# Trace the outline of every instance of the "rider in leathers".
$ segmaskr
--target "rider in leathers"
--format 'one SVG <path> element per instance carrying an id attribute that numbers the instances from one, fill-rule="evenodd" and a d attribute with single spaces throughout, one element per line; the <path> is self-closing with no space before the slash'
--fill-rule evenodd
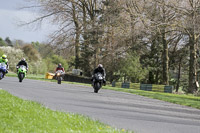
<path id="1" fill-rule="evenodd" d="M 16 66 L 18 72 L 19 65 L 20 66 L 22 65 L 26 66 L 27 72 L 28 70 L 28 65 L 24 57 L 23 59 L 22 57 L 21 62 L 20 60 Z"/>
<path id="2" fill-rule="evenodd" d="M 3 73 L 3 78 L 7 72 L 8 74 L 9 67 L 8 62 L 7 55 L 3 54 L 1 58 L 0 56 L 0 63 L 5 63 L 7 65 L 7 69 L 5 73 Z"/>
<path id="3" fill-rule="evenodd" d="M 93 71 L 92 79 L 91 79 L 93 82 L 94 76 L 95 74 L 99 72 L 101 73 L 103 77 L 103 82 L 105 86 L 106 82 L 105 78 L 106 74 L 105 69 L 104 69 L 102 64 L 99 64 L 97 68 Z"/>

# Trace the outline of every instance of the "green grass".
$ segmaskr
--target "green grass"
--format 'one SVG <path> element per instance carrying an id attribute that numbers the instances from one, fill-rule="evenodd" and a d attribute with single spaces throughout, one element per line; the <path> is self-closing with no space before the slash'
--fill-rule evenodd
<path id="1" fill-rule="evenodd" d="M 34 79 L 44 79 L 45 77 L 45 75 L 41 74 L 36 74 L 38 75 L 34 74 L 27 74 L 27 77 L 25 78 Z M 17 74 L 13 72 L 8 72 L 10 73 L 6 74 L 6 76 L 11 77 L 17 77 Z"/>
<path id="2" fill-rule="evenodd" d="M 131 93 L 139 95 L 148 97 L 161 100 L 177 104 L 188 106 L 195 108 L 200 109 L 200 97 L 193 96 L 189 95 L 182 95 L 167 93 L 156 92 L 148 91 L 136 90 L 132 89 L 118 88 L 106 86 L 102 88 L 107 89 L 109 89 L 119 91 Z"/>
<path id="3" fill-rule="evenodd" d="M 13 72 L 10 72 L 10 71 L 5 75 L 9 77 L 13 77 L 17 76 L 17 74 Z"/>
<path id="4" fill-rule="evenodd" d="M 128 132 L 123 129 L 119 130 L 112 128 L 109 126 L 101 123 L 97 121 L 94 121 L 89 118 L 82 115 L 53 111 L 47 108 L 46 108 L 35 102 L 24 100 L 21 99 L 14 96 L 3 90 L 0 90 L 0 132 L 3 133 L 32 133 L 30 132 L 37 133 L 54 133 L 52 132 L 65 133 L 79 132 L 88 133 L 98 133 L 96 132 L 105 133 L 103 132 L 109 133 L 113 133 Z"/>

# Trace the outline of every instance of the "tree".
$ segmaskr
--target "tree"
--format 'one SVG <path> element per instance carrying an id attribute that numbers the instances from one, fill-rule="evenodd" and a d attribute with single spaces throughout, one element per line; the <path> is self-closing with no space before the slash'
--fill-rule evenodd
<path id="1" fill-rule="evenodd" d="M 61 63 L 63 67 L 64 67 L 67 72 L 68 68 L 68 64 L 66 60 L 59 56 L 55 55 L 53 55 L 52 58 L 52 63 L 56 64 L 57 66 L 60 62 Z"/>
<path id="2" fill-rule="evenodd" d="M 45 62 L 47 67 L 47 71 L 51 72 L 55 72 L 55 70 L 58 64 L 61 63 L 65 70 L 66 72 L 68 70 L 69 66 L 67 61 L 60 56 L 54 54 L 54 55 L 51 56 L 44 59 Z"/>
<path id="3" fill-rule="evenodd" d="M 149 47 L 143 55 L 142 53 L 140 60 L 143 67 L 147 67 L 149 71 L 148 83 L 151 84 L 160 84 L 162 81 L 162 50 L 163 48 L 160 37 L 159 35 L 153 35 L 148 39 L 150 40 L 149 45 L 150 45 Z"/>
<path id="4" fill-rule="evenodd" d="M 19 60 L 24 56 L 24 52 L 20 49 L 17 49 L 13 47 L 8 46 L 4 47 L 6 46 L 2 47 L 0 47 L 0 48 L 3 52 L 3 53 L 7 55 L 8 60 L 10 68 L 9 67 L 10 71 L 14 71 L 15 73 L 16 69 L 16 66 Z"/>
<path id="5" fill-rule="evenodd" d="M 12 47 L 13 46 L 12 42 L 8 36 L 7 38 L 6 36 L 5 41 L 7 44 L 7 45 Z"/>
<path id="6" fill-rule="evenodd" d="M 190 50 L 189 49 L 190 53 L 189 59 L 190 57 L 189 64 L 189 80 L 188 85 L 189 83 L 188 92 L 191 93 L 192 93 L 197 90 L 197 85 L 196 87 L 197 79 L 197 50 L 198 42 L 200 34 L 200 30 L 199 28 L 200 24 L 199 22 L 200 18 L 200 14 L 199 10 L 200 2 L 199 0 L 176 0 L 175 2 L 178 4 L 168 4 L 168 8 L 169 7 L 178 13 L 180 15 L 178 16 L 179 20 L 178 23 L 176 25 L 182 33 L 186 39 L 187 37 L 187 43 L 189 44 Z"/>
<path id="7" fill-rule="evenodd" d="M 38 52 L 33 46 L 34 45 L 28 44 L 26 46 L 25 44 L 22 48 L 22 50 L 23 50 L 25 54 L 28 59 L 28 60 L 33 61 L 38 61 L 40 58 L 40 56 Z"/>
<path id="8" fill-rule="evenodd" d="M 13 45 L 15 48 L 19 48 L 23 45 L 25 45 L 24 41 L 22 40 L 15 40 L 13 41 Z"/>
<path id="9" fill-rule="evenodd" d="M 66 61 L 70 59 L 70 68 L 77 68 L 82 69 L 85 75 L 90 76 L 92 69 L 99 63 L 103 64 L 106 69 L 109 81 L 117 80 L 124 77 L 128 80 L 144 82 L 142 79 L 148 79 L 147 83 L 166 84 L 170 84 L 170 80 L 174 77 L 173 72 L 177 73 L 177 81 L 176 85 L 177 89 L 182 85 L 181 81 L 188 76 L 189 78 L 188 84 L 190 93 L 197 89 L 194 83 L 197 81 L 197 57 L 199 36 L 200 34 L 199 15 L 200 0 L 98 0 L 59 0 L 55 1 L 51 0 L 46 0 L 42 1 L 37 1 L 39 5 L 41 13 L 41 16 L 27 24 L 44 21 L 46 19 L 50 18 L 50 21 L 60 26 L 51 36 L 52 39 L 49 50 L 51 50 L 50 54 L 39 45 L 34 44 L 34 47 L 40 51 L 47 61 L 53 64 L 51 59 L 47 59 L 48 57 L 52 58 L 52 53 L 63 56 Z M 134 71 L 134 67 L 141 71 L 140 67 L 146 72 L 141 74 Z M 125 69 L 124 64 L 129 69 Z M 120 72 L 124 74 L 121 77 Z M 131 65 L 127 65 L 129 61 Z M 185 58 L 180 57 L 185 55 Z"/>
<path id="10" fill-rule="evenodd" d="M 7 46 L 7 45 L 4 40 L 0 37 L 0 46 Z"/>
<path id="11" fill-rule="evenodd" d="M 26 8 L 32 8 L 36 7 L 39 8 L 39 9 L 41 16 L 40 16 L 29 22 L 25 22 L 22 26 L 26 25 L 35 24 L 40 24 L 45 20 L 51 21 L 54 25 L 55 24 L 59 25 L 59 27 L 55 32 L 51 34 L 51 44 L 57 45 L 59 47 L 65 47 L 66 45 L 70 46 L 67 42 L 70 37 L 73 37 L 75 41 L 74 42 L 72 46 L 76 47 L 74 53 L 76 58 L 75 63 L 75 67 L 78 68 L 79 66 L 80 51 L 79 44 L 81 24 L 80 25 L 79 18 L 80 14 L 78 14 L 78 2 L 80 1 L 74 0 L 56 0 L 58 1 L 51 0 L 45 1 L 47 0 L 44 1 L 36 1 L 37 5 L 32 5 L 28 7 L 23 7 Z M 64 44 L 65 46 L 62 45 Z M 74 31 L 75 29 L 75 33 Z"/>
<path id="12" fill-rule="evenodd" d="M 147 8 L 148 16 L 148 20 L 149 20 L 151 24 L 148 26 L 151 28 L 155 29 L 155 30 L 158 34 L 160 41 L 162 44 L 162 64 L 163 68 L 162 72 L 163 74 L 162 79 L 163 84 L 169 84 L 169 46 L 172 41 L 176 38 L 178 34 L 173 29 L 174 22 L 176 22 L 176 16 L 177 16 L 176 12 L 175 12 L 166 6 L 167 5 L 173 1 L 168 0 L 168 1 L 163 0 L 159 1 L 155 0 L 157 1 L 152 1 L 152 4 L 149 5 L 149 8 Z M 146 24 L 148 21 L 144 23 Z M 151 11 L 149 10 L 154 9 Z"/>
<path id="13" fill-rule="evenodd" d="M 130 81 L 136 83 L 144 81 L 146 81 L 146 79 L 145 78 L 148 72 L 148 70 L 147 69 L 143 69 L 142 65 L 140 63 L 140 57 L 136 54 L 138 53 L 134 53 L 130 52 L 132 53 L 128 55 L 127 56 L 123 61 L 122 59 L 121 66 L 122 64 L 122 69 L 120 69 L 120 73 L 125 77 L 125 81 Z"/>
<path id="14" fill-rule="evenodd" d="M 186 7 L 183 5 L 181 5 L 187 9 L 185 11 L 184 9 L 185 17 L 186 17 L 185 24 L 185 30 L 189 37 L 190 56 L 189 65 L 189 85 L 188 92 L 190 93 L 194 93 L 192 92 L 197 91 L 197 85 L 196 87 L 197 77 L 197 50 L 198 42 L 200 34 L 200 27 L 199 29 L 200 24 L 199 19 L 200 21 L 200 11 L 199 13 L 200 1 L 198 0 L 188 0 L 184 2 L 187 2 L 188 3 Z M 184 4 L 186 3 L 182 3 Z"/>

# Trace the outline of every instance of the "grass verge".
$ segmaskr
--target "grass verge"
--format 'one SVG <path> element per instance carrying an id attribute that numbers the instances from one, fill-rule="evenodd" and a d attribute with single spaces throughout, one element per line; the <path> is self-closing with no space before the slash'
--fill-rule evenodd
<path id="1" fill-rule="evenodd" d="M 24 100 L 21 99 L 14 96 L 3 90 L 0 90 L 0 132 L 6 133 L 21 132 L 36 132 L 38 133 L 53 132 L 67 133 L 76 132 L 95 133 L 99 132 L 114 133 L 129 132 L 123 129 L 119 130 L 110 127 L 97 121 L 94 121 L 87 117 L 81 115 L 61 112 L 55 111 L 49 110 L 51 109 L 46 108 L 35 102 Z"/>
<path id="2" fill-rule="evenodd" d="M 200 97 L 193 96 L 187 95 L 182 95 L 167 93 L 156 92 L 148 91 L 136 90 L 132 89 L 118 88 L 106 86 L 102 88 L 107 89 L 118 91 L 126 92 L 134 94 L 143 96 L 148 97 L 155 99 L 157 99 L 172 103 L 188 106 L 195 108 L 200 109 Z"/>
<path id="3" fill-rule="evenodd" d="M 39 74 L 38 75 L 34 74 L 27 74 L 27 77 L 25 78 L 34 79 L 45 79 L 45 75 Z M 17 77 L 17 74 L 13 72 L 8 72 L 10 73 L 6 74 L 6 76 L 11 77 Z"/>

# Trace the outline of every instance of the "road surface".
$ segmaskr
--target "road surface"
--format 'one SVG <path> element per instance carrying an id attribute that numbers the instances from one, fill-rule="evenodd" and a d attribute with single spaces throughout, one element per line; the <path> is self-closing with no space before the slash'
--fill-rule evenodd
<path id="1" fill-rule="evenodd" d="M 174 104 L 169 103 L 158 100 L 148 98 L 127 93 L 101 89 L 97 94 L 93 92 L 92 86 L 90 87 L 79 85 L 66 84 L 64 83 L 60 85 L 55 82 L 51 82 L 41 81 L 26 79 L 21 83 L 19 83 L 17 78 L 13 77 L 7 77 L 0 81 L 0 88 L 6 90 L 12 94 L 21 98 L 28 100 L 36 101 L 49 108 L 66 112 L 72 112 L 82 114 L 88 116 L 94 120 L 98 120 L 111 126 L 115 128 L 121 129 L 122 128 L 133 131 L 137 133 L 200 133 L 200 110 L 192 108 Z"/>

